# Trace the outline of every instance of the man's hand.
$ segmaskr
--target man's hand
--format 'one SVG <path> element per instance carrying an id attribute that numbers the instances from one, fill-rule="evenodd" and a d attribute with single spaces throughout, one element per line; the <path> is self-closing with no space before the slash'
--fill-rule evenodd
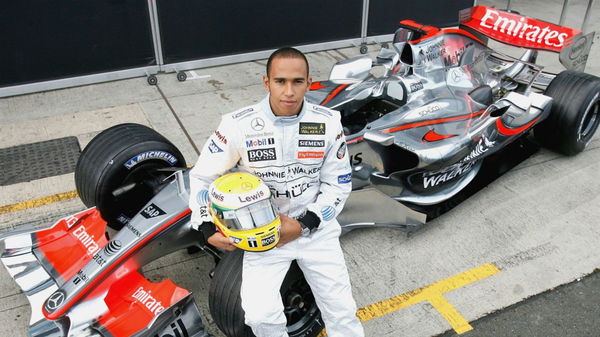
<path id="1" fill-rule="evenodd" d="M 233 239 L 223 236 L 220 232 L 216 232 L 208 238 L 207 243 L 217 248 L 223 249 L 228 251 L 232 251 L 237 247 L 233 245 Z"/>
<path id="2" fill-rule="evenodd" d="M 301 233 L 301 227 L 300 223 L 296 220 L 286 216 L 280 213 L 281 226 L 280 233 L 280 238 L 277 247 L 280 247 L 294 240 L 299 237 L 300 237 Z"/>

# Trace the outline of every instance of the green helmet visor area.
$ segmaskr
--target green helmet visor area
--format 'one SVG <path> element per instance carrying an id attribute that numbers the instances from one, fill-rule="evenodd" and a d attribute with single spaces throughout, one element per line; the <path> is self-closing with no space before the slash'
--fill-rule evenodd
<path id="1" fill-rule="evenodd" d="M 234 210 L 218 206 L 219 205 L 211 204 L 211 206 L 215 214 L 219 219 L 221 223 L 231 230 L 248 230 L 261 227 L 271 223 L 277 218 L 278 212 L 272 204 L 270 199 L 265 199 L 247 206 Z"/>

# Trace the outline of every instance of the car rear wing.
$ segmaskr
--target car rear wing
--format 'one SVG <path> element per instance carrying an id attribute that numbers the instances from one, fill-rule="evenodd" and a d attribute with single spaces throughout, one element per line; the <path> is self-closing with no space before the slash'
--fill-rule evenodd
<path id="1" fill-rule="evenodd" d="M 459 20 L 462 28 L 509 45 L 535 50 L 543 50 L 558 53 L 560 62 L 568 69 L 573 69 L 582 71 L 585 67 L 594 36 L 594 32 L 584 35 L 582 31 L 575 29 L 550 23 L 545 21 L 527 17 L 512 12 L 508 12 L 485 6 L 477 6 L 460 11 Z"/>

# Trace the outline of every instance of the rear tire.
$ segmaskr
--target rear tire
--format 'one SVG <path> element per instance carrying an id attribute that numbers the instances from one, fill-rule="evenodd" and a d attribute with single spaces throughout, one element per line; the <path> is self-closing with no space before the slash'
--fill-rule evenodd
<path id="1" fill-rule="evenodd" d="M 99 211 L 110 227 L 118 230 L 134 216 L 164 185 L 164 178 L 173 173 L 161 169 L 186 167 L 185 159 L 178 149 L 164 137 L 152 129 L 142 125 L 129 123 L 117 125 L 105 130 L 92 139 L 82 152 L 78 160 L 75 170 L 75 182 L 78 194 L 85 205 L 89 207 L 96 206 Z M 120 190 L 118 196 L 112 193 Z"/>
<path id="2" fill-rule="evenodd" d="M 224 255 L 215 269 L 209 292 L 209 305 L 211 314 L 219 329 L 229 337 L 253 337 L 254 335 L 249 327 L 244 324 L 245 314 L 241 306 L 240 290 L 242 277 L 243 250 L 237 249 Z M 283 301 L 284 311 L 288 321 L 288 333 L 290 337 L 313 337 L 318 335 L 324 327 L 319 310 L 309 287 L 298 265 L 293 262 L 283 282 L 280 290 Z"/>
<path id="3" fill-rule="evenodd" d="M 600 97 L 600 78 L 589 74 L 569 70 L 560 73 L 554 78 L 546 90 L 545 94 L 553 98 L 551 111 L 549 117 L 534 128 L 534 136 L 542 145 L 565 155 L 574 155 L 584 150 L 593 137 L 600 123 L 599 105 Z"/>

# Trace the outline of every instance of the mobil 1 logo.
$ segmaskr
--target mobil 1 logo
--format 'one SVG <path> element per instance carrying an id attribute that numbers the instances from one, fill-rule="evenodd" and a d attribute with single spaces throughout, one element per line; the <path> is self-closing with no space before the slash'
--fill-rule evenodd
<path id="1" fill-rule="evenodd" d="M 275 148 L 267 148 L 265 149 L 261 149 L 249 150 L 247 151 L 248 155 L 248 158 L 249 162 L 265 161 L 270 160 L 275 160 L 276 158 L 276 153 Z"/>

